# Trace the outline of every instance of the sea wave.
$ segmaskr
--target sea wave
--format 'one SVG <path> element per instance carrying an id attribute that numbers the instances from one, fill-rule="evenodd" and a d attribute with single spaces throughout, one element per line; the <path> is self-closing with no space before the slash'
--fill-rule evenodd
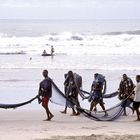
<path id="1" fill-rule="evenodd" d="M 22 54 L 26 51 L 26 54 L 41 54 L 44 49 L 49 53 L 50 53 L 51 45 L 53 45 L 55 50 L 55 53 L 62 54 L 91 55 L 104 55 L 109 54 L 107 55 L 114 54 L 121 54 L 119 55 L 128 54 L 140 54 L 140 46 L 139 48 L 140 40 L 140 36 L 137 34 L 123 34 L 115 35 L 115 33 L 110 34 L 110 35 L 106 34 L 102 35 L 82 34 L 67 32 L 62 32 L 64 33 L 56 34 L 50 34 L 42 36 L 34 37 L 27 37 L 29 36 L 22 37 L 18 37 L 14 36 L 10 37 L 6 36 L 0 36 L 0 54 Z"/>
<path id="2" fill-rule="evenodd" d="M 109 32 L 103 34 L 105 35 L 119 35 L 123 34 L 132 35 L 140 35 L 140 30 L 137 30 L 133 31 L 123 31 Z"/>
<path id="3" fill-rule="evenodd" d="M 14 52 L 0 52 L 0 55 L 23 55 L 27 53 L 23 51 L 16 52 L 18 51 Z"/>

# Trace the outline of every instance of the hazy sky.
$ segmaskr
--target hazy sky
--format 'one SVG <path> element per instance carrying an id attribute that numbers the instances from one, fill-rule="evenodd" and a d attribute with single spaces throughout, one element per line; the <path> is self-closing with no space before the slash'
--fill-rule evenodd
<path id="1" fill-rule="evenodd" d="M 140 0 L 0 0 L 0 19 L 14 18 L 27 19 L 140 19 Z"/>

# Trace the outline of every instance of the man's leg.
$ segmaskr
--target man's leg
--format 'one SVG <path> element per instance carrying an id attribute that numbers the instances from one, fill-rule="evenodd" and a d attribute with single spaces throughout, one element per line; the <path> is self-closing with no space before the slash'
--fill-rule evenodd
<path id="1" fill-rule="evenodd" d="M 44 105 L 42 105 L 46 112 L 47 118 L 47 119 L 43 121 L 45 121 L 49 119 L 49 113 L 46 106 Z"/>
<path id="2" fill-rule="evenodd" d="M 140 113 L 138 107 L 136 110 L 137 118 L 137 120 L 140 121 Z"/>
<path id="3" fill-rule="evenodd" d="M 42 102 L 42 105 L 46 111 L 47 117 L 46 121 L 47 119 L 47 121 L 52 119 L 54 115 L 51 113 L 48 107 L 48 105 L 49 99 L 45 100 Z"/>
<path id="4" fill-rule="evenodd" d="M 124 114 L 122 115 L 127 116 L 126 112 L 127 100 L 126 101 L 125 99 L 123 108 Z"/>
<path id="5" fill-rule="evenodd" d="M 122 115 L 127 116 L 126 111 L 126 107 L 124 107 L 123 110 L 124 110 L 124 114 Z"/>
<path id="6" fill-rule="evenodd" d="M 80 113 L 78 109 L 77 108 L 79 108 L 80 108 L 80 103 L 78 99 L 78 96 L 76 99 L 77 104 L 76 102 L 76 106 L 78 107 L 76 108 L 77 112 L 76 115 L 80 115 Z"/>
<path id="7" fill-rule="evenodd" d="M 46 109 L 47 116 L 48 116 L 47 120 L 51 120 L 54 116 L 50 111 L 48 107 L 48 104 L 45 109 Z"/>
<path id="8" fill-rule="evenodd" d="M 67 107 L 66 105 L 64 111 L 62 111 L 60 112 L 66 114 L 67 112 Z"/>
<path id="9" fill-rule="evenodd" d="M 92 101 L 90 107 L 90 111 L 94 110 L 93 109 L 93 107 L 96 107 L 97 103 L 94 101 Z"/>
<path id="10" fill-rule="evenodd" d="M 76 114 L 76 112 L 74 108 L 72 108 L 72 112 L 71 116 L 75 116 Z"/>
<path id="11" fill-rule="evenodd" d="M 105 107 L 102 99 L 100 102 L 101 103 L 99 103 L 105 113 L 105 116 L 108 116 L 108 114 L 106 110 L 105 111 Z"/>
<path id="12" fill-rule="evenodd" d="M 47 108 L 46 109 L 49 115 L 49 118 L 47 119 L 51 120 L 54 116 L 50 111 L 47 103 Z"/>

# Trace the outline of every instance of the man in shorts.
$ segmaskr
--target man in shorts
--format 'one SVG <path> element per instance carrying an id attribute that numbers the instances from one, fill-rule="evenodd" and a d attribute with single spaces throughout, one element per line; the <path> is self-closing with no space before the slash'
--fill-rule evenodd
<path id="1" fill-rule="evenodd" d="M 50 111 L 48 105 L 49 101 L 52 96 L 52 81 L 48 76 L 48 70 L 44 70 L 42 74 L 43 74 L 44 80 L 41 82 L 40 83 L 39 90 L 38 95 L 39 93 L 39 98 L 38 99 L 40 104 L 42 101 L 42 105 L 45 110 L 46 110 L 47 118 L 45 121 L 50 121 L 54 116 Z"/>

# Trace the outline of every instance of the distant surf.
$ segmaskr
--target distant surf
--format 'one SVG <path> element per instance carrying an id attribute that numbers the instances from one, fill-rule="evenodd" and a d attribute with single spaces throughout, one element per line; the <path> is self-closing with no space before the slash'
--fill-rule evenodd
<path id="1" fill-rule="evenodd" d="M 0 55 L 25 55 L 27 53 L 23 51 L 18 51 L 20 52 L 0 52 Z"/>
<path id="2" fill-rule="evenodd" d="M 133 31 L 123 31 L 109 32 L 103 34 L 105 35 L 119 35 L 123 34 L 134 35 L 140 35 L 140 30 L 137 30 Z"/>
<path id="3" fill-rule="evenodd" d="M 107 70 L 140 70 L 139 62 L 140 58 L 140 20 L 78 20 L 41 20 L 13 20 L 11 23 L 11 20 L 0 20 L 0 69 L 32 69 L 36 68 L 61 69 L 92 69 L 96 70 L 100 69 Z M 54 48 L 54 57 L 42 57 L 41 55 L 45 49 L 47 54 L 51 54 L 51 48 L 52 44 Z"/>
<path id="4" fill-rule="evenodd" d="M 29 36 L 23 37 L 19 37 L 13 36 L 15 37 L 0 36 L 0 54 L 10 55 L 19 54 L 42 54 L 43 50 L 45 49 L 49 55 L 51 45 L 53 45 L 55 50 L 55 53 L 59 54 L 76 55 L 110 55 L 114 54 L 119 55 L 140 54 L 140 46 L 139 48 L 140 40 L 140 35 L 138 35 L 140 31 L 132 32 L 127 32 L 129 34 L 122 34 L 126 32 L 114 32 L 106 34 L 100 35 L 85 34 L 66 32 L 61 33 L 57 34 L 50 34 L 42 36 L 34 37 L 27 37 Z"/>

